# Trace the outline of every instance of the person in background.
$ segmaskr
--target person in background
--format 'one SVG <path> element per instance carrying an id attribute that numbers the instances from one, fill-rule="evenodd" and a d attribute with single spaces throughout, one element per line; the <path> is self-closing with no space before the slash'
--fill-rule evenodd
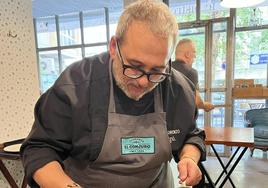
<path id="1" fill-rule="evenodd" d="M 109 45 L 109 51 L 92 57 L 86 58 L 69 66 L 60 76 L 52 87 L 45 92 L 39 99 L 35 107 L 35 120 L 31 131 L 22 146 L 20 151 L 28 182 L 31 187 L 56 188 L 82 187 L 87 188 L 174 188 L 174 182 L 169 163 L 172 157 L 178 162 L 179 180 L 193 186 L 199 184 L 202 174 L 198 166 L 198 162 L 205 159 L 204 131 L 196 128 L 196 122 L 194 96 L 194 87 L 179 72 L 171 70 L 170 58 L 177 43 L 176 38 L 178 27 L 175 18 L 164 3 L 152 0 L 140 0 L 127 7 L 123 12 L 119 20 L 115 36 L 111 38 Z"/>
<path id="2" fill-rule="evenodd" d="M 198 83 L 198 72 L 192 66 L 193 63 L 196 57 L 196 49 L 195 45 L 192 40 L 186 38 L 181 40 L 180 40 L 177 45 L 175 51 L 175 58 L 176 60 L 172 63 L 172 67 L 184 74 L 188 79 L 192 81 L 192 82 L 196 88 L 196 99 L 195 97 L 197 107 L 200 109 L 204 109 L 207 113 L 208 112 L 213 109 L 214 109 L 214 105 L 212 103 L 203 101 L 200 95 Z"/>

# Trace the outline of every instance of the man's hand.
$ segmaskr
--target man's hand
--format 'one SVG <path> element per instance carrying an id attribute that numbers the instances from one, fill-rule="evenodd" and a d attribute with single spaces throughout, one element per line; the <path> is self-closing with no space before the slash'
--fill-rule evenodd
<path id="1" fill-rule="evenodd" d="M 179 173 L 179 175 L 180 183 L 185 182 L 186 182 L 186 185 L 193 186 L 199 183 L 199 182 L 202 178 L 202 174 L 196 162 L 192 158 L 188 157 L 182 157 L 177 166 Z"/>
<path id="2" fill-rule="evenodd" d="M 37 184 L 42 188 L 69 188 L 73 187 L 78 188 L 81 187 L 71 179 L 63 170 L 59 162 L 55 161 L 51 161 L 42 167 L 37 170 L 34 174 L 33 177 Z"/>
<path id="3" fill-rule="evenodd" d="M 214 105 L 213 104 L 208 102 L 204 102 L 204 110 L 207 112 L 212 111 L 210 110 L 214 109 Z"/>

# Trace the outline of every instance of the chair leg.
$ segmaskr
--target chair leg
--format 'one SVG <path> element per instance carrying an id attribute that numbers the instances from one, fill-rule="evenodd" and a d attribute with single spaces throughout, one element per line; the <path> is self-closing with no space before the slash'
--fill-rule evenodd
<path id="1" fill-rule="evenodd" d="M 24 188 L 28 187 L 27 186 L 26 176 L 24 174 L 22 185 L 21 187 Z"/>
<path id="2" fill-rule="evenodd" d="M 252 157 L 254 153 L 254 149 L 256 148 L 252 147 L 254 148 L 250 148 L 250 156 Z"/>

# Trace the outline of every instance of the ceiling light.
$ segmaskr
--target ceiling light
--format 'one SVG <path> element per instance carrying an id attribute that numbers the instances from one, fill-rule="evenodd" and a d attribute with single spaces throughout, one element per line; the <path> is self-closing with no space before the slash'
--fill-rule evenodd
<path id="1" fill-rule="evenodd" d="M 222 7 L 229 8 L 236 8 L 249 7 L 254 6 L 261 3 L 265 1 L 266 0 L 221 0 L 220 4 Z"/>

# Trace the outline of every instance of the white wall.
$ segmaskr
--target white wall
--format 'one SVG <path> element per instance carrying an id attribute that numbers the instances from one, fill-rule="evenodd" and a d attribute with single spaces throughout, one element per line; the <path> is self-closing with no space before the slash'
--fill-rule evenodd
<path id="1" fill-rule="evenodd" d="M 39 95 L 39 88 L 37 68 L 35 49 L 34 34 L 32 18 L 32 0 L 1 0 L 0 3 L 0 143 L 3 142 L 25 137 L 29 132 L 33 122 L 33 111 L 35 103 Z M 4 162 L 17 182 L 20 184 L 23 172 L 22 166 L 20 161 L 4 161 Z M 0 174 L 0 188 L 8 188 L 10 187 L 1 173 Z"/>

